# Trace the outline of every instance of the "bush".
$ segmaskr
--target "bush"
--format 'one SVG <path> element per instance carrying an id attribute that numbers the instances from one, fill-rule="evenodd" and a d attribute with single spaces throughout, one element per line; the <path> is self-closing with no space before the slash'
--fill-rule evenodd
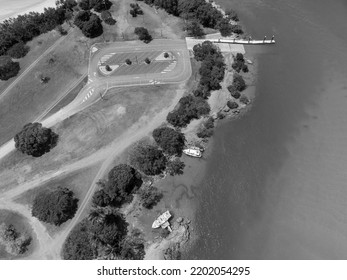
<path id="1" fill-rule="evenodd" d="M 166 51 L 164 54 L 164 58 L 168 58 L 169 56 L 169 55 Z"/>
<path id="2" fill-rule="evenodd" d="M 191 95 L 186 96 L 181 98 L 179 102 L 179 108 L 169 113 L 167 117 L 167 121 L 171 124 L 176 127 L 184 127 L 188 125 L 192 119 L 199 119 L 201 116 L 206 115 L 210 112 L 210 107 L 208 103 L 207 103 L 205 99 L 199 97 L 195 97 Z"/>
<path id="3" fill-rule="evenodd" d="M 232 67 L 235 71 L 239 73 L 242 69 L 243 72 L 248 72 L 248 67 L 245 63 L 245 62 L 243 54 L 239 53 L 237 53 L 237 54 L 234 61 L 232 65 Z"/>
<path id="4" fill-rule="evenodd" d="M 156 147 L 146 144 L 138 144 L 133 150 L 130 155 L 130 163 L 142 172 L 147 175 L 153 176 L 161 174 L 165 170 L 166 166 L 167 160 L 162 151 Z"/>
<path id="5" fill-rule="evenodd" d="M 93 8 L 96 12 L 100 12 L 111 9 L 112 3 L 112 2 L 108 0 L 90 0 L 90 7 Z"/>
<path id="6" fill-rule="evenodd" d="M 64 36 L 68 34 L 68 33 L 60 24 L 57 28 L 57 30 L 60 34 L 60 35 Z"/>
<path id="7" fill-rule="evenodd" d="M 250 100 L 244 95 L 243 94 L 240 98 L 240 102 L 246 105 L 250 103 Z"/>
<path id="8" fill-rule="evenodd" d="M 246 89 L 246 84 L 242 76 L 236 73 L 235 73 L 233 78 L 233 82 L 232 84 L 236 91 L 240 91 L 241 92 Z"/>
<path id="9" fill-rule="evenodd" d="M 0 224 L 0 244 L 4 246 L 7 253 L 17 256 L 21 254 L 23 254 L 27 251 L 30 244 L 31 244 L 32 238 L 26 234 L 22 234 L 16 230 L 16 229 L 12 224 L 6 225 L 5 223 L 1 223 L 3 224 Z"/>
<path id="10" fill-rule="evenodd" d="M 104 20 L 105 23 L 109 25 L 115 25 L 117 21 L 115 19 L 111 18 L 108 18 Z"/>
<path id="11" fill-rule="evenodd" d="M 249 71 L 248 67 L 245 63 L 242 68 L 242 71 L 245 73 L 249 72 Z"/>
<path id="12" fill-rule="evenodd" d="M 23 42 L 19 42 L 12 46 L 7 52 L 7 54 L 13 58 L 14 58 L 18 59 L 23 57 L 29 52 L 30 48 Z"/>
<path id="13" fill-rule="evenodd" d="M 207 129 L 214 128 L 214 121 L 213 117 L 209 117 L 205 123 L 204 124 L 204 125 Z"/>
<path id="14" fill-rule="evenodd" d="M 181 260 L 182 256 L 181 257 L 180 247 L 180 243 L 176 243 L 167 248 L 164 252 L 164 256 L 165 260 Z"/>
<path id="15" fill-rule="evenodd" d="M 73 192 L 67 188 L 59 187 L 50 190 L 44 191 L 38 194 L 35 198 L 33 204 L 32 211 L 32 215 L 42 221 L 58 226 L 72 218 L 77 210 L 77 204 L 78 200 L 74 196 Z"/>
<path id="16" fill-rule="evenodd" d="M 17 62 L 13 62 L 11 58 L 8 56 L 0 56 L 0 80 L 7 80 L 17 75 L 20 69 L 19 63 Z"/>
<path id="17" fill-rule="evenodd" d="M 125 63 L 128 65 L 131 65 L 132 63 L 132 61 L 130 59 L 126 59 Z"/>
<path id="18" fill-rule="evenodd" d="M 101 19 L 104 20 L 113 16 L 111 14 L 109 11 L 102 11 L 100 15 Z"/>
<path id="19" fill-rule="evenodd" d="M 186 27 L 188 36 L 197 37 L 195 38 L 200 38 L 205 35 L 204 31 L 199 22 L 195 20 L 191 21 L 189 21 Z"/>
<path id="20" fill-rule="evenodd" d="M 42 123 L 29 123 L 23 127 L 22 131 L 15 135 L 14 140 L 16 149 L 28 155 L 31 155 L 35 157 L 39 157 L 48 152 L 54 147 L 56 146 L 58 139 L 58 135 L 49 128 L 42 127 Z"/>
<path id="21" fill-rule="evenodd" d="M 168 127 L 162 127 L 154 130 L 152 134 L 154 139 L 158 145 L 162 148 L 164 152 L 168 153 L 170 155 L 181 155 L 185 142 L 185 138 L 184 134 L 173 129 Z"/>
<path id="22" fill-rule="evenodd" d="M 233 33 L 238 34 L 238 35 L 243 34 L 243 31 L 241 26 L 239 25 L 231 25 L 231 29 Z"/>
<path id="23" fill-rule="evenodd" d="M 168 162 L 167 167 L 167 169 L 166 169 L 169 175 L 173 176 L 176 175 L 182 175 L 185 167 L 185 163 L 183 162 L 178 158 L 177 158 L 173 160 Z"/>
<path id="24" fill-rule="evenodd" d="M 140 200 L 142 206 L 148 209 L 151 209 L 162 199 L 163 195 L 156 187 L 152 186 L 150 186 L 143 188 L 139 189 L 138 193 Z"/>
<path id="25" fill-rule="evenodd" d="M 131 8 L 130 13 L 132 16 L 133 17 L 137 17 L 137 15 L 142 15 L 143 13 L 142 9 L 141 9 L 137 3 L 135 4 L 136 3 L 131 3 L 130 6 Z"/>
<path id="26" fill-rule="evenodd" d="M 197 134 L 198 137 L 201 138 L 208 138 L 212 136 L 213 134 L 213 129 L 211 128 L 208 129 L 204 127 L 204 128 L 201 129 Z"/>
<path id="27" fill-rule="evenodd" d="M 225 12 L 225 13 L 228 17 L 229 18 L 234 21 L 239 21 L 238 15 L 237 14 L 234 10 L 230 9 L 227 9 Z"/>
<path id="28" fill-rule="evenodd" d="M 95 249 L 92 242 L 90 238 L 89 229 L 86 220 L 84 220 L 73 229 L 67 238 L 63 246 L 62 255 L 64 260 L 91 260 L 96 258 L 96 255 L 94 253 Z"/>
<path id="29" fill-rule="evenodd" d="M 151 60 L 147 57 L 145 60 L 146 65 L 147 64 L 150 64 L 151 62 Z"/>
<path id="30" fill-rule="evenodd" d="M 135 169 L 130 166 L 126 164 L 119 164 L 110 170 L 108 174 L 108 180 L 104 187 L 105 193 L 116 203 L 121 204 L 128 201 L 132 197 L 131 195 L 133 191 L 142 184 L 141 176 Z"/>
<path id="31" fill-rule="evenodd" d="M 112 68 L 108 65 L 105 66 L 106 71 L 110 71 L 108 72 L 112 71 Z"/>
<path id="32" fill-rule="evenodd" d="M 237 109 L 239 106 L 237 103 L 229 100 L 227 103 L 227 106 L 231 109 Z"/>
<path id="33" fill-rule="evenodd" d="M 141 40 L 145 43 L 150 43 L 148 42 L 152 41 L 152 37 L 149 33 L 147 29 L 143 27 L 136 27 L 134 31 L 134 32 L 137 36 L 138 34 L 139 40 Z"/>

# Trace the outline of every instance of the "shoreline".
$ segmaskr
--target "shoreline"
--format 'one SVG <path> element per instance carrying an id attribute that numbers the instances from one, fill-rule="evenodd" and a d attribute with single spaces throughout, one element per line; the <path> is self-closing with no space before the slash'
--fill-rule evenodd
<path id="1" fill-rule="evenodd" d="M 20 3 L 15 3 L 18 5 L 14 5 L 7 10 L 9 11 L 3 14 L 0 14 L 0 23 L 10 18 L 14 18 L 20 15 L 29 14 L 27 13 L 34 12 L 39 12 L 39 13 L 43 12 L 45 8 L 56 7 L 55 2 L 55 0 L 37 0 L 36 2 L 24 6 Z"/>

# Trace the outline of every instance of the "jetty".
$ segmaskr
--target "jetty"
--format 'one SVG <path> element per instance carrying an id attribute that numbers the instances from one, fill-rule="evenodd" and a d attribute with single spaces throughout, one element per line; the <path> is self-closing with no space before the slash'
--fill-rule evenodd
<path id="1" fill-rule="evenodd" d="M 251 36 L 247 39 L 235 39 L 237 38 L 229 39 L 220 38 L 216 39 L 210 39 L 208 40 L 214 43 L 223 43 L 234 44 L 253 45 L 260 45 L 271 44 L 275 44 L 275 39 L 273 35 L 271 39 L 267 39 L 266 35 L 263 40 L 253 40 Z"/>

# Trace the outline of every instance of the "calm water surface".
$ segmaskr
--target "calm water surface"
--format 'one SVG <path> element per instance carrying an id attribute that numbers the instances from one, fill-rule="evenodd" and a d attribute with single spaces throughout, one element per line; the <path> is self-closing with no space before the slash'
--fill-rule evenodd
<path id="1" fill-rule="evenodd" d="M 209 159 L 206 176 L 200 187 L 201 204 L 197 216 L 198 228 L 202 237 L 190 254 L 188 258 L 212 259 L 347 259 L 347 31 L 347 0 L 242 0 L 218 0 L 222 5 L 236 8 L 247 30 L 255 39 L 275 34 L 278 42 L 275 47 L 269 47 L 258 55 L 257 97 L 249 114 L 239 120 L 222 125 L 217 129 L 213 147 L 213 153 Z M 260 49 L 251 49 L 256 53 Z"/>

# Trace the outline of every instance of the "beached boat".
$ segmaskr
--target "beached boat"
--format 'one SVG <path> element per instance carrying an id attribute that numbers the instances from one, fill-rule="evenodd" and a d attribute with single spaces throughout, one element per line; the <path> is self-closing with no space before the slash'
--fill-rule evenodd
<path id="1" fill-rule="evenodd" d="M 169 211 L 167 211 L 162 214 L 153 222 L 152 227 L 153 228 L 157 228 L 161 227 L 164 228 L 169 226 L 168 220 L 170 219 L 171 215 Z"/>
<path id="2" fill-rule="evenodd" d="M 184 154 L 194 157 L 202 157 L 202 152 L 200 148 L 196 147 L 189 147 L 191 148 L 184 149 L 183 152 Z"/>

